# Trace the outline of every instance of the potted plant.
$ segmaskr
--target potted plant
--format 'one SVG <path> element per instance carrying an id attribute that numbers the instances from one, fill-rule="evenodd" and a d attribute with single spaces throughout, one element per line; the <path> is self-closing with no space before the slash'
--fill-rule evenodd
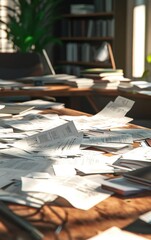
<path id="1" fill-rule="evenodd" d="M 57 43 L 60 41 L 52 35 L 53 31 L 53 27 L 55 22 L 58 18 L 59 14 L 58 15 L 58 10 L 59 4 L 61 0 L 12 0 L 13 7 L 8 6 L 4 6 L 8 13 L 7 17 L 7 21 L 0 19 L 1 26 L 5 26 L 4 31 L 6 32 L 7 38 L 13 45 L 13 49 L 17 58 L 19 63 L 20 61 L 18 57 L 22 55 L 28 55 L 31 59 L 31 55 L 35 54 L 39 56 L 47 46 L 51 43 Z M 25 61 L 27 65 L 27 60 L 25 60 Z"/>

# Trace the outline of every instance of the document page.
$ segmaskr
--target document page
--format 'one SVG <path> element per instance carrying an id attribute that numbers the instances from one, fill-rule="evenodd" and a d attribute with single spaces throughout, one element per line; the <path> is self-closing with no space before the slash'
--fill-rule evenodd
<path id="1" fill-rule="evenodd" d="M 112 227 L 99 234 L 91 238 L 87 239 L 88 240 L 112 240 L 110 239 L 115 240 L 147 240 L 147 238 L 142 237 L 135 234 L 131 233 L 127 231 L 124 231 L 117 227 Z"/>
<path id="2" fill-rule="evenodd" d="M 35 134 L 26 138 L 22 140 L 18 141 L 15 142 L 14 146 L 19 148 L 28 150 L 28 151 L 32 150 L 39 149 L 39 147 L 46 147 L 54 145 L 64 139 L 73 136 L 78 136 L 79 134 L 73 122 L 72 121 L 58 126 L 49 130 L 43 131 L 37 134 Z"/>
<path id="3" fill-rule="evenodd" d="M 100 187 L 100 183 L 97 183 L 88 179 L 79 176 L 67 177 L 59 177 L 55 176 L 45 180 L 47 179 L 33 179 L 25 177 L 22 177 L 22 191 L 33 192 L 43 192 L 48 193 L 55 194 L 64 198 L 70 202 L 73 206 L 80 209 L 87 210 L 89 209 L 98 203 L 104 200 L 110 196 L 111 196 L 112 192 L 103 190 Z"/>
<path id="4" fill-rule="evenodd" d="M 129 129 L 123 129 L 119 128 L 121 129 L 112 129 L 110 130 L 114 133 L 125 134 L 131 135 L 131 136 L 133 140 L 133 141 L 142 140 L 148 138 L 150 138 L 151 136 L 151 129 L 131 129 L 133 128 Z"/>
<path id="5" fill-rule="evenodd" d="M 27 115 L 21 118 L 17 118 L 13 119 L 3 120 L 3 124 L 4 124 L 7 126 L 9 126 L 16 130 L 25 131 L 44 130 L 53 128 L 62 124 L 66 121 L 59 119 L 59 117 L 55 115 L 55 118 L 53 114 L 52 118 L 40 115 L 30 114 L 31 115 Z"/>
<path id="6" fill-rule="evenodd" d="M 127 112 L 131 109 L 134 104 L 134 101 L 128 99 L 120 96 L 118 96 L 113 103 L 111 100 L 104 108 L 104 109 L 100 111 L 100 112 L 93 116 L 95 117 L 99 115 L 104 115 L 104 116 L 113 118 L 116 117 L 116 118 L 120 117 L 120 118 L 125 116 Z"/>
<path id="7" fill-rule="evenodd" d="M 24 176 L 32 172 L 46 172 L 52 175 L 54 175 L 53 167 L 52 166 L 50 161 L 48 160 L 42 160 L 35 161 L 37 160 L 31 160 L 16 158 L 11 158 L 11 161 L 10 158 L 2 158 L 1 156 L 0 165 L 0 186 L 1 188 L 7 185 L 15 180 L 20 180 L 21 176 Z"/>

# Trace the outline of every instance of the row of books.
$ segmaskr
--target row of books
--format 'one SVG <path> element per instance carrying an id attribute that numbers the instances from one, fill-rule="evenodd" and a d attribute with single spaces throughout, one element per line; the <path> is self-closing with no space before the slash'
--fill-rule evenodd
<path id="1" fill-rule="evenodd" d="M 113 11 L 114 5 L 114 0 L 94 0 L 95 10 L 97 12 L 109 12 Z"/>
<path id="2" fill-rule="evenodd" d="M 94 59 L 95 52 L 95 48 L 91 45 L 88 43 L 67 43 L 64 49 L 66 51 L 64 56 L 66 56 L 66 60 L 70 62 L 82 61 L 86 62 L 93 61 Z"/>
<path id="3" fill-rule="evenodd" d="M 70 7 L 70 13 L 73 14 L 82 14 L 93 13 L 95 10 L 95 6 L 92 4 L 71 4 Z"/>
<path id="4" fill-rule="evenodd" d="M 111 12 L 113 9 L 113 0 L 94 0 L 94 4 L 71 4 L 70 9 L 70 13 L 73 14 L 86 14 L 96 12 L 102 12 L 100 11 Z"/>
<path id="5" fill-rule="evenodd" d="M 83 77 L 93 79 L 93 84 L 92 88 L 96 88 L 113 89 L 117 89 L 120 83 L 123 82 L 130 82 L 130 80 L 129 78 L 125 78 L 124 75 L 123 69 L 119 69 L 105 68 L 89 68 L 91 69 L 86 69 L 80 72 Z"/>
<path id="6" fill-rule="evenodd" d="M 74 43 L 70 42 L 65 44 L 63 49 L 61 49 L 61 55 L 64 61 L 65 58 L 67 62 L 75 62 L 79 61 L 86 62 L 94 62 L 95 58 L 97 62 L 96 55 L 97 57 L 99 50 L 100 52 L 100 48 L 98 48 L 95 46 L 88 43 Z M 102 62 L 107 62 L 109 61 L 108 57 Z M 103 55 L 104 57 L 104 54 Z"/>
<path id="7" fill-rule="evenodd" d="M 63 19 L 62 24 L 62 28 L 61 26 L 62 32 L 62 36 L 67 37 L 114 37 L 114 27 L 115 23 L 114 19 L 96 19 L 98 20 L 91 19 L 87 21 L 86 19 L 74 19 L 71 21 L 70 21 L 67 19 Z"/>
<path id="8" fill-rule="evenodd" d="M 62 72 L 63 72 L 70 75 L 74 75 L 78 77 L 81 77 L 81 67 L 79 66 L 67 65 L 63 65 L 61 66 Z"/>
<path id="9" fill-rule="evenodd" d="M 128 170 L 123 173 L 123 176 L 119 177 L 109 180 L 105 180 L 103 183 L 102 187 L 107 190 L 113 191 L 121 195 L 130 195 L 138 193 L 143 191 L 148 190 L 150 191 L 151 187 L 151 162 L 148 162 L 148 166 L 145 165 L 145 161 L 144 163 L 144 168 L 143 166 L 133 170 Z"/>

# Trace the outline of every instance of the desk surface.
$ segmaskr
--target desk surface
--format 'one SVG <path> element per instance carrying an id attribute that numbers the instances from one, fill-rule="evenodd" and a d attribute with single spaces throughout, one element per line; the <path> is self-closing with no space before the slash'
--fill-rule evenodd
<path id="1" fill-rule="evenodd" d="M 71 96 L 72 93 L 72 96 L 84 96 L 92 94 L 92 93 L 95 94 L 99 93 L 105 95 L 107 94 L 113 96 L 117 96 L 117 90 L 103 89 L 97 90 L 89 88 L 77 88 L 71 87 L 67 85 L 48 85 L 47 87 L 46 85 L 44 90 L 39 87 L 40 88 L 35 90 L 33 85 L 33 90 L 32 88 L 27 90 L 28 89 L 1 89 L 0 92 L 0 96 L 5 96 L 3 97 L 18 95 L 38 96 L 55 96 L 53 97 L 60 96 Z"/>
<path id="2" fill-rule="evenodd" d="M 104 96 L 106 95 L 109 96 L 115 96 L 119 95 L 136 99 L 151 99 L 151 97 L 150 95 L 142 94 L 134 92 L 128 92 L 120 90 L 113 89 L 109 89 L 89 88 L 81 88 L 71 87 L 68 85 L 62 85 L 56 84 L 58 85 L 53 84 L 51 85 L 47 85 L 44 90 L 40 89 L 41 88 L 35 90 L 33 85 L 33 90 L 32 88 L 27 90 L 28 89 L 1 89 L 0 92 L 0 96 L 5 96 L 3 97 L 18 95 L 38 96 L 55 96 L 53 97 L 60 96 L 84 96 L 82 95 L 86 96 L 92 94 L 100 94 Z"/>
<path id="3" fill-rule="evenodd" d="M 93 113 L 97 113 L 106 105 L 109 100 L 113 102 L 113 99 L 119 95 L 133 100 L 135 101 L 134 108 L 129 112 L 129 116 L 135 119 L 151 119 L 151 112 L 147 110 L 150 109 L 150 104 L 151 96 L 137 93 L 133 93 L 115 90 L 105 89 L 78 88 L 74 88 L 66 85 L 60 85 L 56 85 L 46 86 L 45 90 L 38 89 L 40 90 L 35 89 L 25 90 L 21 90 L 13 89 L 15 90 L 8 89 L 4 89 L 0 90 L 0 97 L 5 98 L 13 96 L 29 96 L 32 98 L 45 98 L 54 97 L 58 98 L 59 103 L 60 102 L 65 102 L 66 107 L 68 107 L 74 109 Z M 140 108 L 141 105 L 141 110 Z"/>
<path id="4" fill-rule="evenodd" d="M 0 91 L 0 95 L 1 97 L 14 96 L 24 96 L 24 95 L 36 97 L 49 96 L 59 95 L 59 92 L 63 92 L 68 90 L 69 88 L 69 86 L 59 85 L 55 85 L 51 86 L 47 86 L 44 90 L 39 87 L 39 88 L 35 89 L 33 85 L 33 90 L 31 86 L 30 85 L 31 89 L 19 89 L 15 88 L 11 89 L 1 89 Z"/>
<path id="5" fill-rule="evenodd" d="M 10 208 L 20 215 L 31 216 L 27 219 L 30 221 L 45 235 L 44 240 L 84 240 L 95 235 L 99 232 L 107 229 L 112 226 L 116 226 L 122 228 L 133 221 L 133 220 L 137 219 L 139 215 L 151 210 L 151 192 L 147 192 L 149 193 L 140 194 L 130 197 L 119 197 L 118 195 L 114 195 L 103 201 L 98 204 L 89 210 L 85 211 L 74 208 L 65 201 L 60 198 L 58 201 L 47 205 L 37 211 L 34 209 L 29 207 L 12 204 L 9 204 Z M 18 230 L 13 227 L 0 223 L 0 240 L 17 240 L 20 236 L 24 240 L 30 240 L 29 236 L 27 236 Z M 49 112 L 56 112 L 61 114 L 76 115 L 85 114 L 78 111 L 73 110 L 69 109 L 63 109 L 59 110 L 46 110 Z M 54 230 L 58 225 L 64 221 L 66 221 L 60 233 L 56 235 L 54 232 Z M 151 240 L 151 234 L 149 235 L 141 235 Z"/>
<path id="6" fill-rule="evenodd" d="M 97 90 L 89 88 L 74 88 L 67 85 L 53 85 L 49 86 L 45 86 L 45 89 L 37 89 L 35 90 L 33 85 L 33 90 L 32 88 L 27 90 L 23 89 L 1 89 L 0 92 L 0 97 L 21 96 L 40 97 L 69 97 L 70 99 L 70 105 L 69 107 L 73 108 L 78 109 L 79 105 L 79 100 L 78 102 L 79 97 L 85 97 L 96 113 L 99 112 L 100 109 L 98 108 L 97 104 L 93 98 L 96 94 L 96 96 L 99 95 L 104 96 L 115 97 L 118 95 L 117 90 L 103 89 Z"/>

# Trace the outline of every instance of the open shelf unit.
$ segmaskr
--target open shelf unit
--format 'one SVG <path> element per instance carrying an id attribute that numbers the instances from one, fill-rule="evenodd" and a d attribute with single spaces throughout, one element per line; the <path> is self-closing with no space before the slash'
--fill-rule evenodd
<path id="1" fill-rule="evenodd" d="M 62 43 L 54 52 L 57 53 L 55 61 L 55 65 L 58 70 L 65 73 L 72 74 L 79 76 L 82 69 L 89 67 L 111 67 L 110 61 L 103 62 L 99 62 L 94 59 L 98 49 L 104 41 L 108 42 L 111 46 L 116 59 L 116 46 L 119 45 L 116 38 L 117 28 L 118 24 L 115 22 L 120 20 L 116 17 L 116 13 L 120 0 L 85 0 L 81 1 L 75 0 L 64 0 L 62 8 L 62 17 L 57 27 L 59 37 Z M 76 10 L 76 6 L 80 4 L 85 5 L 84 12 L 81 13 L 82 10 Z M 91 6 L 92 10 L 87 9 L 87 6 Z"/>

